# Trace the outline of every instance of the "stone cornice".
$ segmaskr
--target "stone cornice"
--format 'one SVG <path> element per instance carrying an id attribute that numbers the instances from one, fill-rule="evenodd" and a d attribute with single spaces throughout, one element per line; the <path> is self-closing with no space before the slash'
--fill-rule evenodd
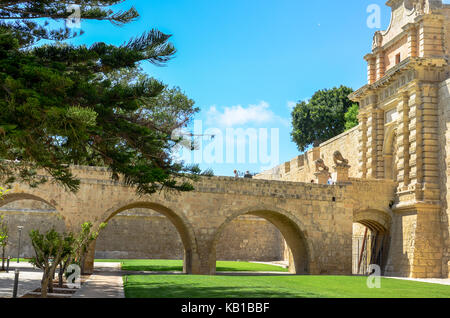
<path id="1" fill-rule="evenodd" d="M 372 84 L 368 84 L 362 87 L 349 95 L 349 99 L 353 101 L 358 102 L 364 98 L 368 95 L 374 90 L 376 90 L 389 84 L 395 76 L 396 76 L 400 73 L 418 66 L 437 67 L 443 67 L 447 65 L 448 61 L 444 58 L 429 58 L 409 57 L 397 65 L 393 67 L 386 72 L 385 76 Z"/>
<path id="2" fill-rule="evenodd" d="M 364 56 L 364 60 L 368 61 L 372 59 L 375 59 L 376 57 L 373 53 L 369 53 Z"/>

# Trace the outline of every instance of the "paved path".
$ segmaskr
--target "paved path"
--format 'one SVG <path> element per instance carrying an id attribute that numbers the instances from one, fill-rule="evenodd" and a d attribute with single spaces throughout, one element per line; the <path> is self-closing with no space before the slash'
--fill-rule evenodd
<path id="1" fill-rule="evenodd" d="M 18 294 L 18 298 L 29 292 L 39 287 L 42 277 L 42 271 L 34 268 L 31 264 L 23 262 L 20 263 L 12 262 L 11 261 L 9 273 L 4 272 L 0 272 L 0 297 L 12 298 L 14 279 L 15 273 L 14 275 L 15 268 L 18 268 L 20 272 L 19 275 Z"/>
<path id="2" fill-rule="evenodd" d="M 289 262 L 287 261 L 279 261 L 269 262 L 265 262 L 251 261 L 250 263 L 264 264 L 278 266 L 285 268 L 288 268 L 289 266 Z"/>
<path id="3" fill-rule="evenodd" d="M 75 298 L 124 298 L 124 293 L 122 276 L 122 272 L 120 269 L 120 263 L 94 263 L 94 273 L 90 277 L 72 297 Z"/>

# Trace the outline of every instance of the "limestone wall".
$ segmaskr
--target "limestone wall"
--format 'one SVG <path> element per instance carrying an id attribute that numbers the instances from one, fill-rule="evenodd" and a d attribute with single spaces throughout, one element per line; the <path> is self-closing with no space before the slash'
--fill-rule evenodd
<path id="1" fill-rule="evenodd" d="M 284 240 L 279 230 L 273 225 L 264 219 L 252 216 L 242 216 L 228 224 L 221 236 L 216 248 L 217 256 L 217 260 L 231 260 L 254 261 L 278 261 L 284 259 L 284 249 L 285 245 Z"/>
<path id="2" fill-rule="evenodd" d="M 387 71 L 396 65 L 397 65 L 396 60 L 397 53 L 398 54 L 400 54 L 400 59 L 401 61 L 408 57 L 408 49 L 407 36 L 404 36 L 402 39 L 390 47 L 386 49 L 385 56 L 385 62 L 384 60 L 386 71 Z"/>
<path id="3" fill-rule="evenodd" d="M 180 237 L 175 227 L 166 217 L 159 214 L 149 212 L 140 214 L 120 214 L 112 218 L 101 232 L 97 240 L 96 245 L 95 258 L 129 259 L 182 259 L 184 250 Z"/>
<path id="4" fill-rule="evenodd" d="M 359 131 L 357 126 L 330 140 L 320 145 L 320 157 L 324 159 L 325 163 L 330 169 L 331 173 L 333 171 L 332 167 L 334 167 L 333 154 L 336 150 L 340 151 L 345 159 L 349 160 L 349 165 L 351 166 L 349 172 L 349 177 L 358 177 L 358 135 Z"/>
<path id="5" fill-rule="evenodd" d="M 443 233 L 444 245 L 447 251 L 444 251 L 443 264 L 444 275 L 450 276 L 450 229 L 449 225 L 450 213 L 450 208 L 449 204 L 450 200 L 450 79 L 447 80 L 440 85 L 439 95 L 440 125 L 441 132 L 440 149 L 440 169 L 441 173 L 440 177 L 441 181 L 441 203 L 442 209 L 441 218 Z"/>
<path id="6" fill-rule="evenodd" d="M 5 251 L 5 256 L 17 257 L 19 238 L 19 233 L 18 226 L 23 226 L 21 237 L 20 257 L 30 257 L 34 256 L 34 252 L 29 235 L 30 230 L 39 230 L 41 233 L 53 228 L 59 232 L 63 232 L 65 228 L 64 222 L 59 216 L 53 208 L 43 203 L 36 201 L 23 200 L 10 203 L 0 208 L 0 215 L 3 215 L 8 227 L 9 237 L 8 244 Z"/>
<path id="7" fill-rule="evenodd" d="M 445 54 L 448 56 L 450 56 L 450 13 L 450 4 L 447 4 L 443 9 L 443 13 L 447 18 L 446 17 L 445 28 L 445 39 L 446 43 L 445 48 Z"/>
<path id="8" fill-rule="evenodd" d="M 386 264 L 385 275 L 389 276 L 410 277 L 411 273 L 411 263 L 414 258 L 414 249 L 415 243 L 414 241 L 417 223 L 417 213 L 413 212 L 401 212 L 397 213 L 393 213 L 392 222 L 390 233 L 390 242 L 388 259 Z"/>
<path id="9" fill-rule="evenodd" d="M 358 177 L 358 126 L 357 126 L 321 144 L 320 146 L 308 151 L 304 154 L 297 157 L 272 169 L 263 172 L 255 176 L 256 179 L 275 180 L 302 182 L 310 182 L 317 179 L 314 175 L 315 169 L 314 161 L 320 158 L 322 158 L 333 174 L 333 154 L 337 149 L 342 153 L 343 157 L 349 160 L 350 169 L 349 174 L 350 177 Z"/>

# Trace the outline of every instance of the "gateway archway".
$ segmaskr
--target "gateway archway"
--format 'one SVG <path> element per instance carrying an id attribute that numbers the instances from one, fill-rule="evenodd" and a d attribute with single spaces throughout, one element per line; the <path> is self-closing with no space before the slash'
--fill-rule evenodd
<path id="1" fill-rule="evenodd" d="M 299 220 L 294 216 L 288 212 L 274 207 L 257 207 L 243 210 L 233 213 L 218 229 L 215 234 L 210 251 L 209 255 L 210 273 L 213 274 L 216 272 L 216 257 L 217 253 L 216 249 L 222 233 L 231 222 L 242 215 L 250 215 L 265 219 L 272 224 L 279 230 L 291 252 L 292 260 L 290 263 L 289 269 L 292 274 L 309 274 L 310 254 L 307 239 L 302 229 L 303 228 Z"/>
<path id="2" fill-rule="evenodd" d="M 369 266 L 373 264 L 380 266 L 382 274 L 383 273 L 387 260 L 389 246 L 390 242 L 390 236 L 389 232 L 391 225 L 391 217 L 386 211 L 370 210 L 354 213 L 354 220 L 352 246 L 353 250 L 352 261 L 352 273 L 358 275 L 364 275 L 369 274 Z"/>
<path id="3" fill-rule="evenodd" d="M 109 211 L 105 214 L 107 216 L 104 222 L 108 222 L 121 212 L 138 209 L 147 209 L 158 213 L 166 217 L 175 228 L 181 240 L 184 251 L 183 256 L 183 272 L 189 274 L 195 274 L 195 270 L 198 260 L 196 242 L 193 230 L 182 214 L 178 213 L 162 204 L 153 202 L 135 202 L 122 205 Z M 148 244 L 152 244 L 152 242 L 148 242 Z M 95 249 L 95 245 L 91 248 Z M 145 244 L 145 241 L 140 243 Z"/>

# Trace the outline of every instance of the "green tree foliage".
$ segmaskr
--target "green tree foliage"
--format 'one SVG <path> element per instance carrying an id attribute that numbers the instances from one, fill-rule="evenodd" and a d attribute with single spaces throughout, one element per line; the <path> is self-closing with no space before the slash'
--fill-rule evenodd
<path id="1" fill-rule="evenodd" d="M 63 240 L 62 252 L 59 260 L 58 285 L 61 289 L 63 286 L 63 282 L 64 274 L 66 271 L 68 267 L 72 262 L 73 258 L 73 254 L 74 246 L 76 239 L 73 234 L 74 233 L 68 233 L 65 240 Z"/>
<path id="2" fill-rule="evenodd" d="M 167 41 L 171 37 L 154 29 L 118 47 L 102 43 L 96 43 L 89 47 L 58 44 L 23 49 L 23 39 L 17 35 L 22 29 L 15 24 L 7 23 L 0 27 L 0 151 L 0 181 L 10 184 L 15 181 L 26 182 L 34 187 L 51 179 L 73 191 L 79 188 L 79 180 L 73 176 L 70 168 L 71 164 L 103 165 L 109 168 L 113 179 L 135 187 L 140 194 L 150 194 L 164 187 L 184 191 L 193 190 L 191 182 L 202 172 L 196 167 L 186 166 L 172 160 L 171 149 L 181 141 L 171 137 L 173 131 L 186 125 L 197 110 L 191 101 L 178 89 L 172 89 L 139 71 L 139 63 L 144 61 L 163 66 L 175 53 L 175 48 Z M 67 17 L 62 5 L 72 1 L 8 1 L 9 6 L 3 6 L 3 18 L 7 18 L 7 12 L 18 11 L 22 21 L 38 17 L 61 19 Z M 81 14 L 88 18 L 98 18 L 127 23 L 134 14 L 133 10 L 115 14 L 92 10 Z M 110 5 L 120 1 L 79 1 L 86 6 L 100 4 Z M 31 32 L 36 39 L 49 38 L 47 34 L 36 31 L 37 26 L 29 25 L 36 32 Z M 43 26 L 50 34 L 54 31 L 47 26 Z M 33 5 L 41 2 L 41 6 Z"/>
<path id="3" fill-rule="evenodd" d="M 87 253 L 92 242 L 97 239 L 100 230 L 106 226 L 106 223 L 101 223 L 95 230 L 91 222 L 86 222 L 81 225 L 81 229 L 79 233 L 75 234 L 71 232 L 61 234 L 53 229 L 41 234 L 38 230 L 32 230 L 29 235 L 36 255 L 31 259 L 31 263 L 35 266 L 43 270 L 43 277 L 41 281 L 41 297 L 47 297 L 47 293 L 53 292 L 53 279 L 59 265 L 58 284 L 62 288 L 64 274 L 70 264 L 76 264 L 80 266 L 82 272 Z"/>
<path id="4" fill-rule="evenodd" d="M 41 297 L 46 298 L 48 292 L 52 292 L 53 288 L 53 279 L 56 269 L 59 264 L 64 251 L 64 247 L 67 241 L 72 240 L 72 235 L 61 234 L 52 229 L 43 234 L 42 234 L 37 230 L 31 230 L 30 235 L 32 245 L 35 251 L 35 256 L 31 259 L 30 263 L 43 271 L 43 277 L 41 281 Z"/>
<path id="5" fill-rule="evenodd" d="M 36 43 L 40 40 L 55 40 L 60 41 L 83 34 L 83 31 L 69 28 L 64 22 L 76 12 L 72 5 L 78 5 L 81 20 L 106 20 L 117 25 L 121 25 L 135 20 L 140 16 L 133 7 L 125 11 L 114 11 L 107 7 L 124 2 L 124 0 L 79 0 L 75 1 L 63 0 L 35 0 L 31 1 L 15 0 L 5 0 L 0 2 L 0 25 L 13 31 L 21 46 L 30 46 Z M 54 27 L 50 27 L 50 22 L 54 25 L 59 25 Z"/>
<path id="6" fill-rule="evenodd" d="M 10 190 L 8 189 L 6 189 L 2 187 L 0 187 L 0 200 L 2 200 L 4 195 Z"/>
<path id="7" fill-rule="evenodd" d="M 72 264 L 76 264 L 80 266 L 80 270 L 83 275 L 84 271 L 84 266 L 87 254 L 91 243 L 96 240 L 99 234 L 100 230 L 106 226 L 106 223 L 101 223 L 96 230 L 93 228 L 93 224 L 90 222 L 86 222 L 81 225 L 81 231 L 76 235 L 69 233 L 68 236 L 70 239 L 66 240 L 63 248 L 63 252 L 60 259 L 59 263 L 59 267 L 58 280 L 59 287 L 63 287 L 63 280 L 64 274 L 67 274 L 67 270 L 68 266 Z"/>
<path id="8" fill-rule="evenodd" d="M 101 223 L 97 229 L 93 229 L 93 224 L 90 222 L 86 222 L 81 225 L 82 228 L 75 240 L 73 248 L 72 255 L 74 262 L 79 265 L 81 269 L 81 273 L 84 273 L 84 267 L 86 259 L 87 254 L 90 246 L 92 242 L 96 240 L 99 234 L 100 230 L 106 226 L 106 223 Z"/>
<path id="9" fill-rule="evenodd" d="M 299 151 L 304 151 L 311 145 L 317 146 L 321 143 L 345 131 L 345 114 L 352 105 L 352 102 L 348 99 L 348 95 L 354 91 L 350 88 L 341 85 L 339 88 L 327 89 L 317 91 L 308 102 L 304 101 L 298 103 L 292 112 L 292 120 L 293 130 L 291 134 L 293 141 L 297 144 Z"/>
<path id="10" fill-rule="evenodd" d="M 358 104 L 353 104 L 348 110 L 345 114 L 345 130 L 348 130 L 358 125 L 358 118 L 359 108 Z"/>

